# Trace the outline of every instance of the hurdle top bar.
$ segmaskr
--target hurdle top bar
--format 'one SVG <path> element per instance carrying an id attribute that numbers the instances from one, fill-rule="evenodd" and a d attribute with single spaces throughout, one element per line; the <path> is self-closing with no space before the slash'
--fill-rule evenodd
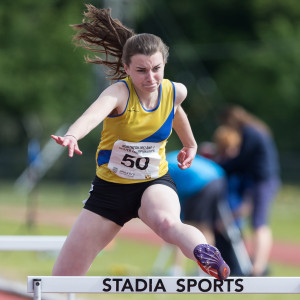
<path id="1" fill-rule="evenodd" d="M 63 244 L 66 239 L 66 236 L 43 236 L 33 235 L 29 236 L 21 235 L 15 236 L 17 235 L 0 235 L 0 251 L 59 251 Z"/>
<path id="2" fill-rule="evenodd" d="M 211 277 L 162 277 L 156 276 L 152 277 L 114 276 L 28 276 L 27 285 L 27 289 L 28 293 L 99 293 L 121 293 L 125 294 L 136 293 L 179 294 L 205 294 L 209 293 L 224 294 L 300 294 L 300 277 L 230 277 L 224 281 L 220 281 Z"/>

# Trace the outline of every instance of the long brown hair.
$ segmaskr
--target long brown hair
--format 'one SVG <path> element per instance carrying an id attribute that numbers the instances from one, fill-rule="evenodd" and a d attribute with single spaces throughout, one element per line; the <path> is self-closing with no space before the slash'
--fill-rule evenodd
<path id="1" fill-rule="evenodd" d="M 84 14 L 84 19 L 82 24 L 71 25 L 77 32 L 73 39 L 77 45 L 96 53 L 105 54 L 105 58 L 102 58 L 96 55 L 94 58 L 84 57 L 87 62 L 106 66 L 109 70 L 108 75 L 109 80 L 118 80 L 126 77 L 127 76 L 122 63 L 124 63 L 129 66 L 132 56 L 136 54 L 143 54 L 149 56 L 159 51 L 162 53 L 165 64 L 167 62 L 168 54 L 168 48 L 159 37 L 152 34 L 145 33 L 141 34 L 136 34 L 130 29 L 126 27 L 118 20 L 111 17 L 111 9 L 99 9 L 89 4 L 86 5 L 87 10 Z"/>

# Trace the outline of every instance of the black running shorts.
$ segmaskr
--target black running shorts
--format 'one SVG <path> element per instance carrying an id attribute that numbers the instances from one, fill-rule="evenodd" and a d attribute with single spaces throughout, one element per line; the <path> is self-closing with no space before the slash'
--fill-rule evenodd
<path id="1" fill-rule="evenodd" d="M 177 193 L 176 186 L 169 173 L 168 173 L 161 177 L 150 181 L 130 184 L 119 184 L 105 181 L 96 176 L 92 183 L 89 197 L 86 201 L 84 207 L 86 209 L 104 217 L 112 221 L 121 226 L 133 218 L 138 217 L 138 210 L 141 204 L 141 199 L 144 192 L 149 186 L 156 184 L 162 184 L 170 187 Z"/>

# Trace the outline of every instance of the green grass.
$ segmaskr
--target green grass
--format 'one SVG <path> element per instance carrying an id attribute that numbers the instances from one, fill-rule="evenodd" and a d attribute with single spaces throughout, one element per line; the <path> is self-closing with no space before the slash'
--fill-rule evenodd
<path id="1" fill-rule="evenodd" d="M 300 237 L 299 233 L 300 223 L 300 186 L 284 185 L 274 203 L 271 218 L 271 225 L 275 239 L 286 241 L 290 241 L 296 243 L 300 243 Z"/>
<path id="2" fill-rule="evenodd" d="M 39 206 L 62 207 L 69 207 L 73 208 L 82 205 L 81 201 L 87 198 L 90 186 L 90 182 L 77 182 L 72 184 L 63 182 L 59 183 L 59 182 L 46 181 L 48 182 L 41 182 L 34 190 L 30 198 L 34 198 L 37 197 L 38 199 Z M 13 205 L 20 205 L 22 206 L 27 204 L 28 198 L 21 188 L 16 188 L 13 182 L 7 181 L 2 181 L 0 184 L 0 205 L 5 203 Z"/>
<path id="3" fill-rule="evenodd" d="M 99 254 L 87 275 L 93 276 L 110 275 L 130 275 L 143 276 L 150 275 L 153 263 L 159 251 L 159 247 L 121 238 L 117 238 L 111 250 L 106 250 Z M 300 243 L 299 229 L 300 225 L 300 187 L 284 185 L 273 206 L 271 223 L 275 239 Z M 49 252 L 44 253 L 20 251 L 0 252 L 0 276 L 25 282 L 28 275 L 50 275 L 57 253 Z M 77 211 L 82 207 L 81 201 L 86 198 L 89 187 L 89 182 L 74 186 L 67 186 L 63 184 L 48 183 L 39 186 L 37 197 L 38 207 L 61 210 L 65 209 Z M 34 234 L 55 235 L 68 234 L 69 228 L 52 225 L 39 225 L 33 230 L 25 226 L 24 218 L 16 221 L 0 218 L 0 234 L 11 235 Z M 0 187 L 0 216 L 2 207 L 8 206 L 12 209 L 22 207 L 27 203 L 26 197 L 14 190 L 12 184 L 8 182 L 1 182 Z M 126 299 L 137 300 L 142 298 L 152 300 L 159 299 L 166 300 L 183 299 L 187 298 L 192 299 L 198 299 L 204 295 L 147 295 L 131 294 L 129 295 L 105 295 L 105 299 Z M 300 268 L 296 268 L 279 264 L 271 264 L 271 276 L 299 276 Z M 243 295 L 244 300 L 262 300 L 297 299 L 295 295 Z M 240 295 L 205 295 L 205 300 L 216 299 L 240 299 Z M 99 299 L 99 295 L 78 295 L 78 298 Z M 189 268 L 194 265 L 189 263 Z"/>

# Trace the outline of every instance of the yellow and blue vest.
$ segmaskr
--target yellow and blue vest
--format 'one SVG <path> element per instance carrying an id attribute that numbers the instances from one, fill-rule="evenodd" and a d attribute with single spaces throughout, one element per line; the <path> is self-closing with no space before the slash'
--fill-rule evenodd
<path id="1" fill-rule="evenodd" d="M 174 116 L 175 92 L 174 83 L 166 79 L 163 80 L 159 88 L 159 98 L 158 105 L 154 109 L 148 110 L 144 108 L 137 95 L 130 77 L 126 77 L 122 82 L 125 84 L 129 92 L 126 108 L 122 114 L 107 116 L 103 122 L 103 128 L 101 136 L 101 140 L 98 146 L 96 154 L 96 160 L 97 164 L 96 173 L 99 178 L 110 182 L 127 184 L 148 181 L 150 179 L 141 180 L 137 180 L 122 178 L 118 176 L 107 167 L 111 154 L 114 143 L 118 140 L 122 140 L 130 142 L 149 142 L 162 143 L 159 150 L 159 154 L 161 158 L 159 169 L 159 178 L 168 172 L 168 164 L 166 160 L 165 150 L 166 142 L 172 131 L 172 127 Z"/>

